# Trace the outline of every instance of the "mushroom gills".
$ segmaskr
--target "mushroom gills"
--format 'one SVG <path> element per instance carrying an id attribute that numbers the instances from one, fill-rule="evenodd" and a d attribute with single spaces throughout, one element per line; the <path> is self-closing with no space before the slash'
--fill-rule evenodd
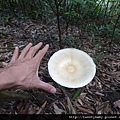
<path id="1" fill-rule="evenodd" d="M 60 50 L 58 52 L 54 53 L 52 57 L 50 59 L 48 63 L 48 68 L 50 76 L 52 77 L 54 81 L 55 81 L 59 84 L 66 87 L 71 88 L 76 88 L 84 86 L 90 82 L 93 78 L 95 74 L 96 70 L 96 67 L 92 59 L 88 54 L 83 51 L 73 48 L 68 48 Z"/>

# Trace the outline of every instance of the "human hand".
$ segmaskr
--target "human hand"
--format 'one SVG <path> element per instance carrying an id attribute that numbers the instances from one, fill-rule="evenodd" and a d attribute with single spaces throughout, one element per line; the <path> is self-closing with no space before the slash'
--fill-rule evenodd
<path id="1" fill-rule="evenodd" d="M 43 49 L 39 50 L 42 45 L 42 43 L 41 42 L 36 45 L 32 47 L 32 43 L 29 43 L 22 51 L 20 55 L 19 54 L 19 49 L 17 46 L 15 49 L 11 60 L 8 64 L 6 68 L 8 72 L 9 76 L 10 74 L 13 81 L 13 85 L 12 88 L 17 89 L 41 89 L 51 93 L 55 93 L 56 92 L 56 88 L 51 85 L 40 80 L 40 79 L 38 75 L 38 71 L 40 63 L 42 59 L 46 53 L 49 47 L 48 43 Z M 37 50 L 38 52 L 36 55 Z"/>

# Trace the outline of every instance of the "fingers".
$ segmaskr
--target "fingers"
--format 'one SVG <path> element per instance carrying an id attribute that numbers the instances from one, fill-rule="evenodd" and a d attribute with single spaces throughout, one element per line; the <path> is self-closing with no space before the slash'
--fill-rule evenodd
<path id="1" fill-rule="evenodd" d="M 17 47 L 16 46 L 12 57 L 10 62 L 14 62 L 18 57 L 19 52 L 19 48 Z"/>
<path id="2" fill-rule="evenodd" d="M 54 93 L 52 94 L 56 93 L 56 88 L 53 86 L 49 84 L 42 81 L 41 80 L 39 84 L 37 84 L 37 88 L 40 89 L 44 90 L 50 93 Z"/>
<path id="3" fill-rule="evenodd" d="M 23 59 L 25 57 L 32 45 L 32 43 L 29 43 L 22 51 L 19 57 L 19 59 Z"/>
<path id="4" fill-rule="evenodd" d="M 42 46 L 42 42 L 41 42 L 36 45 L 30 48 L 29 52 L 27 53 L 26 58 L 30 59 L 30 57 L 31 59 L 40 48 Z"/>
<path id="5" fill-rule="evenodd" d="M 46 53 L 49 47 L 48 43 L 42 50 L 40 50 L 34 58 L 37 63 L 40 63 L 41 60 Z"/>

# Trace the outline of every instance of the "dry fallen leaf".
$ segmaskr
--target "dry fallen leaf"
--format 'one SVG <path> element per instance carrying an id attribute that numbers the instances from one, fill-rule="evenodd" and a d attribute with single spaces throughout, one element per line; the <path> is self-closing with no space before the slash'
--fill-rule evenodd
<path id="1" fill-rule="evenodd" d="M 103 113 L 101 114 L 106 113 L 110 112 L 109 103 L 109 101 L 108 101 L 101 103 L 98 107 L 97 105 L 96 112 L 99 114 Z"/>
<path id="2" fill-rule="evenodd" d="M 104 96 L 105 95 L 99 92 L 94 93 L 100 96 Z"/>
<path id="3" fill-rule="evenodd" d="M 77 100 L 79 104 L 83 106 L 83 103 L 81 99 L 79 99 Z"/>
<path id="4" fill-rule="evenodd" d="M 67 96 L 66 95 L 67 103 L 68 107 L 69 105 L 69 111 L 70 109 L 69 113 L 74 114 L 76 114 L 76 112 L 73 106 L 69 97 Z"/>
<path id="5" fill-rule="evenodd" d="M 47 103 L 47 102 L 46 100 L 37 112 L 36 114 L 40 114 L 43 109 L 44 109 Z"/>
<path id="6" fill-rule="evenodd" d="M 114 107 L 116 107 L 120 108 L 120 100 L 118 100 L 114 102 Z"/>
<path id="7" fill-rule="evenodd" d="M 91 110 L 78 106 L 77 107 L 79 110 L 80 111 L 84 113 L 94 114 L 93 113 Z"/>
<path id="8" fill-rule="evenodd" d="M 61 114 L 66 112 L 64 110 L 59 108 L 55 103 L 53 103 L 54 111 L 56 114 Z"/>

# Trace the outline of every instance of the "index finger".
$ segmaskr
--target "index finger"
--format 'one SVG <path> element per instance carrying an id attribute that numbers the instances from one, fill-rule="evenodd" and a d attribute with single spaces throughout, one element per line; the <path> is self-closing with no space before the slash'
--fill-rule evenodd
<path id="1" fill-rule="evenodd" d="M 36 62 L 40 63 L 42 59 L 46 53 L 49 47 L 49 44 L 45 45 L 45 47 L 41 50 L 39 50 L 39 51 L 33 59 L 35 59 Z"/>

